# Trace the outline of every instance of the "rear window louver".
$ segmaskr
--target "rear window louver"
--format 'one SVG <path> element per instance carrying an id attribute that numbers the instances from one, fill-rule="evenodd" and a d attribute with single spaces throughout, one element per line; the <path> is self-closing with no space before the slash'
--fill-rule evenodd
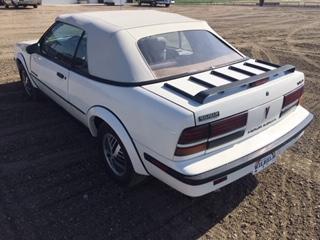
<path id="1" fill-rule="evenodd" d="M 189 79 L 189 81 L 191 81 L 205 87 L 209 88 L 213 88 L 216 87 L 212 84 L 200 79 L 193 76 L 190 76 Z"/>
<path id="2" fill-rule="evenodd" d="M 214 70 L 210 72 L 212 73 L 211 74 L 218 77 L 222 78 L 231 82 L 235 82 L 240 80 L 235 78 L 220 72 Z"/>
<path id="3" fill-rule="evenodd" d="M 231 66 L 227 69 L 234 71 L 235 71 L 248 76 L 254 76 L 258 74 L 256 74 L 248 71 L 234 66 Z"/>
<path id="4" fill-rule="evenodd" d="M 206 88 L 205 90 L 201 91 L 194 95 L 191 94 L 185 91 L 180 88 L 176 87 L 169 83 L 164 83 L 164 87 L 171 90 L 192 100 L 201 104 L 204 104 L 207 99 L 215 100 L 249 88 L 255 87 L 276 79 L 283 76 L 295 72 L 295 67 L 291 65 L 287 65 L 281 66 L 271 63 L 266 62 L 261 60 L 255 60 L 257 64 L 246 62 L 242 64 L 248 68 L 243 69 L 238 66 L 231 66 L 227 69 L 243 74 L 249 77 L 241 80 L 220 72 L 216 70 L 212 70 L 210 74 L 223 79 L 230 82 L 230 83 L 220 86 L 216 86 L 208 82 L 198 78 L 194 76 L 190 76 L 189 80 Z M 250 68 L 264 72 L 260 74 L 257 74 L 248 70 Z M 276 69 L 271 69 L 264 67 L 258 64 L 261 64 L 275 68 Z"/>

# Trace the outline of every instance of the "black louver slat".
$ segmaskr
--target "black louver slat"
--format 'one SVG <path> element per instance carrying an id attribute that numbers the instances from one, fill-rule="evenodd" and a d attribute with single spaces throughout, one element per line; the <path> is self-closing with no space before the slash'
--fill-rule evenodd
<path id="1" fill-rule="evenodd" d="M 269 66 L 273 67 L 278 68 L 281 66 L 276 64 L 271 63 L 261 60 L 255 60 L 255 62 L 263 64 Z"/>
<path id="2" fill-rule="evenodd" d="M 164 87 L 165 87 L 182 95 L 188 98 L 193 99 L 194 97 L 194 96 L 182 90 L 181 89 L 174 86 L 168 83 L 164 83 Z"/>
<path id="3" fill-rule="evenodd" d="M 252 76 L 256 75 L 256 74 L 240 68 L 232 66 L 230 66 L 229 69 L 240 73 L 248 76 Z"/>
<path id="4" fill-rule="evenodd" d="M 218 77 L 222 78 L 229 81 L 234 82 L 238 81 L 240 79 L 237 79 L 233 77 L 217 71 L 213 70 L 212 72 L 211 70 L 211 74 Z"/>
<path id="5" fill-rule="evenodd" d="M 270 69 L 264 67 L 254 64 L 246 62 L 245 64 L 244 62 L 244 65 L 249 67 L 257 69 L 263 71 L 268 72 L 266 71 L 270 71 Z"/>
<path id="6" fill-rule="evenodd" d="M 213 88 L 216 87 L 212 84 L 200 79 L 193 76 L 190 76 L 189 81 L 196 83 L 207 88 Z"/>

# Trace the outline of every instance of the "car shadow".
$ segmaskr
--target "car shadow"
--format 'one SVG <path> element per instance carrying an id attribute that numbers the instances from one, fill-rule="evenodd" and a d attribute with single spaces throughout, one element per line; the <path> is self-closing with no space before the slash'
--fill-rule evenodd
<path id="1" fill-rule="evenodd" d="M 0 214 L 2 239 L 115 239 L 195 239 L 204 235 L 207 231 L 220 222 L 242 202 L 244 198 L 254 190 L 257 184 L 256 177 L 249 175 L 216 192 L 197 198 L 190 198 L 183 195 L 155 179 L 151 178 L 139 185 L 132 188 L 123 188 L 113 182 L 105 172 L 104 163 L 98 158 L 96 140 L 92 138 L 88 130 L 48 98 L 42 97 L 37 101 L 32 101 L 27 98 L 20 83 L 0 84 Z"/>

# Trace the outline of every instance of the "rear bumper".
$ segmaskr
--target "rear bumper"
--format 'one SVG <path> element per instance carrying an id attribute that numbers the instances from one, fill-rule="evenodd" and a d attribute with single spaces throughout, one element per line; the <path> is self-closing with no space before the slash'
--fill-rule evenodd
<path id="1" fill-rule="evenodd" d="M 146 165 L 151 174 L 158 178 L 179 191 L 190 196 L 200 196 L 218 189 L 254 171 L 255 163 L 258 160 L 269 154 L 274 153 L 278 156 L 280 154 L 297 141 L 302 135 L 305 129 L 311 122 L 313 118 L 313 115 L 309 113 L 300 123 L 288 132 L 277 139 L 261 148 L 257 149 L 254 151 L 233 161 L 207 171 L 193 175 L 186 175 L 164 164 L 148 154 L 144 154 Z M 221 178 L 225 181 L 220 182 Z"/>

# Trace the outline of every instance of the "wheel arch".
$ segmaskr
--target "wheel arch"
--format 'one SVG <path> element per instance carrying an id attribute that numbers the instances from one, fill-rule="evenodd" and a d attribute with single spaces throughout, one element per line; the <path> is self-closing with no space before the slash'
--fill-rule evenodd
<path id="1" fill-rule="evenodd" d="M 117 116 L 110 110 L 102 106 L 93 106 L 88 110 L 87 115 L 87 124 L 90 131 L 93 136 L 98 137 L 98 129 L 100 124 L 103 123 L 107 124 L 111 128 L 114 130 L 119 137 L 124 145 L 127 151 L 132 163 L 132 165 L 136 173 L 143 175 L 149 175 L 144 165 L 133 140 L 125 126 Z"/>
<path id="2" fill-rule="evenodd" d="M 27 64 L 23 55 L 21 52 L 18 52 L 15 57 L 16 63 L 17 65 L 20 64 L 26 69 L 29 74 L 29 68 L 28 70 Z"/>
<path id="3" fill-rule="evenodd" d="M 18 53 L 15 60 L 17 65 L 18 70 L 19 72 L 19 65 L 23 67 L 25 70 L 29 78 L 30 79 L 33 86 L 33 87 L 38 88 L 37 83 L 36 85 L 31 75 L 25 59 L 25 58 L 22 53 Z"/>

